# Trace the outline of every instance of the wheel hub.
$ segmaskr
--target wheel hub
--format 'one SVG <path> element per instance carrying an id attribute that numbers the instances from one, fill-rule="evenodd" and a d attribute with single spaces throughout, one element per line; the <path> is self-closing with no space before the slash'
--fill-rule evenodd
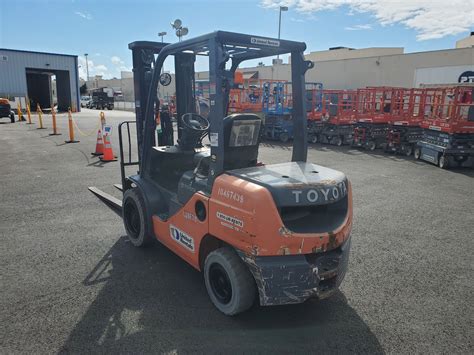
<path id="1" fill-rule="evenodd" d="M 211 288 L 218 301 L 224 304 L 229 303 L 232 297 L 232 288 L 231 283 L 229 277 L 227 273 L 221 265 L 217 264 L 212 264 L 209 270 L 209 277 Z"/>

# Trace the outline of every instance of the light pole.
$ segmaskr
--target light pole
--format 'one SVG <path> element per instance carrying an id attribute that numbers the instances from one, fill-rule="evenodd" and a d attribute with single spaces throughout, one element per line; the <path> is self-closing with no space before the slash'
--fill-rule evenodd
<path id="1" fill-rule="evenodd" d="M 163 39 L 166 34 L 167 36 L 167 32 L 163 31 L 164 32 L 159 32 L 158 35 L 159 36 L 161 37 L 161 41 L 163 44 L 164 40 Z"/>
<path id="2" fill-rule="evenodd" d="M 86 59 L 86 72 L 87 78 L 86 82 L 89 81 L 89 77 L 88 64 L 88 53 L 85 53 L 84 55 Z"/>
<path id="3" fill-rule="evenodd" d="M 188 34 L 189 31 L 187 27 L 183 27 L 182 25 L 182 21 L 180 19 L 176 19 L 173 23 L 171 23 L 172 28 L 175 29 L 176 32 L 175 32 L 178 37 L 180 43 L 182 37 Z"/>
<path id="4" fill-rule="evenodd" d="M 286 6 L 280 6 L 279 9 L 279 16 L 278 33 L 278 40 L 280 40 L 281 26 L 281 13 L 284 12 L 288 11 L 288 7 Z M 279 55 L 277 55 L 277 59 L 279 59 Z"/>

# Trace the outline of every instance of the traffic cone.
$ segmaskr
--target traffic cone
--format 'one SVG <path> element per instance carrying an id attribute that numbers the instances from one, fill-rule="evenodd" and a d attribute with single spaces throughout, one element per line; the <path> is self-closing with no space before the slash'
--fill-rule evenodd
<path id="1" fill-rule="evenodd" d="M 91 153 L 92 155 L 99 156 L 104 154 L 104 146 L 102 133 L 100 128 L 98 131 L 96 146 L 95 151 L 96 152 Z"/>
<path id="2" fill-rule="evenodd" d="M 104 138 L 104 151 L 103 156 L 100 157 L 100 160 L 104 162 L 115 161 L 117 160 L 117 157 L 115 156 L 114 155 L 110 141 L 109 135 L 105 135 Z"/>

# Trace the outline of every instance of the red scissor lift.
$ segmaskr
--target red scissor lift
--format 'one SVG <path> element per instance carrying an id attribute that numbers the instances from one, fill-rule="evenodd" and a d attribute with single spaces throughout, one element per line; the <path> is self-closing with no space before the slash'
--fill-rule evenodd
<path id="1" fill-rule="evenodd" d="M 357 100 L 357 90 L 323 90 L 322 124 L 320 126 L 316 141 L 323 143 L 332 144 L 339 146 L 352 143 L 353 131 L 353 125 L 356 121 L 355 111 Z"/>
<path id="2" fill-rule="evenodd" d="M 385 150 L 389 152 L 393 152 L 403 154 L 407 156 L 411 155 L 418 141 L 422 137 L 423 131 L 420 125 L 424 117 L 424 111 L 425 91 L 421 89 L 394 88 L 392 91 L 391 114 L 391 124 L 387 136 L 387 143 Z"/>
<path id="3" fill-rule="evenodd" d="M 263 94 L 262 81 L 257 84 L 253 84 L 249 81 L 245 81 L 241 73 L 236 71 L 234 81 L 235 87 L 230 90 L 229 97 L 229 113 L 241 113 L 246 112 L 257 113 L 262 112 L 262 98 Z"/>
<path id="4" fill-rule="evenodd" d="M 474 87 L 470 86 L 459 86 L 455 87 L 450 87 L 428 88 L 424 89 L 424 99 L 423 108 L 425 118 L 421 121 L 420 125 L 423 129 L 423 136 L 418 142 L 414 152 L 415 158 L 424 160 L 435 164 L 442 168 L 447 168 L 454 165 L 461 166 L 474 166 L 474 104 L 473 100 L 474 92 Z"/>
<path id="5" fill-rule="evenodd" d="M 352 146 L 365 148 L 372 151 L 379 147 L 386 146 L 387 142 L 387 134 L 389 130 L 389 125 L 391 121 L 391 113 L 392 97 L 394 88 L 390 87 L 370 87 L 357 90 L 356 115 L 356 121 L 354 128 Z"/>

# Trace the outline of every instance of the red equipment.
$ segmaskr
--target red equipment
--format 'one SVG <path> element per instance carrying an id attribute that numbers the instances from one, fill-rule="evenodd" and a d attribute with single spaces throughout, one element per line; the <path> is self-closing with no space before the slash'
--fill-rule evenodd
<path id="1" fill-rule="evenodd" d="M 352 124 L 356 122 L 355 110 L 357 101 L 357 90 L 323 90 L 323 96 L 322 119 L 323 123 L 318 134 L 318 138 L 316 141 L 338 145 L 339 146 L 343 144 L 348 143 L 352 140 L 353 132 Z"/>
<path id="2" fill-rule="evenodd" d="M 460 86 L 456 87 L 451 87 L 429 88 L 425 88 L 425 99 L 423 104 L 424 112 L 426 117 L 421 123 L 421 127 L 428 129 L 450 133 L 474 133 L 474 121 L 469 119 L 470 108 L 474 106 L 473 99 L 473 88 L 468 86 Z"/>

